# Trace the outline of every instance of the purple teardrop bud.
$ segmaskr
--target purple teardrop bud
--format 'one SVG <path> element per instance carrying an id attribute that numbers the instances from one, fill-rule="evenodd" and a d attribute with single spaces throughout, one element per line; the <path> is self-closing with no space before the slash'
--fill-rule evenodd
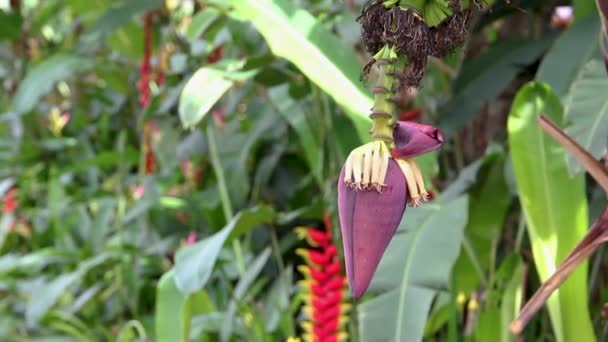
<path id="1" fill-rule="evenodd" d="M 405 158 L 414 157 L 436 149 L 440 147 L 444 140 L 442 132 L 437 128 L 433 126 L 407 121 L 398 121 L 394 129 L 393 133 L 395 148 L 391 151 L 393 156 L 396 158 Z"/>
<path id="2" fill-rule="evenodd" d="M 341 172 L 338 184 L 338 207 L 341 230 L 342 234 L 347 276 L 352 295 L 356 299 L 360 298 L 366 291 L 382 257 L 400 222 L 405 211 L 407 200 L 407 188 L 404 175 L 395 161 L 390 158 L 385 181 L 386 185 L 381 192 L 374 190 L 356 190 L 344 184 L 344 166 Z"/>

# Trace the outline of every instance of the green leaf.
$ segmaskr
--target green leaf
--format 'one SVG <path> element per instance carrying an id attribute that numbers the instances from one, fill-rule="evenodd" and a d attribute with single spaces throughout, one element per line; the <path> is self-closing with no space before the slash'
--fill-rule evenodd
<path id="1" fill-rule="evenodd" d="M 501 342 L 512 342 L 517 340 L 514 335 L 508 330 L 508 326 L 517 316 L 522 306 L 522 301 L 524 289 L 524 280 L 526 269 L 520 261 L 514 271 L 512 276 L 506 285 L 506 288 L 503 294 L 500 308 L 501 310 Z"/>
<path id="2" fill-rule="evenodd" d="M 26 311 L 26 319 L 29 324 L 36 324 L 49 310 L 58 300 L 59 298 L 67 292 L 70 287 L 78 283 L 85 275 L 88 271 L 117 256 L 112 253 L 103 253 L 81 263 L 76 271 L 69 273 L 65 273 L 42 286 L 42 288 L 35 290 L 27 304 Z"/>
<path id="3" fill-rule="evenodd" d="M 16 12 L 10 13 L 5 12 L 0 10 L 0 40 L 13 40 L 19 38 L 22 32 L 21 28 L 23 19 L 20 14 Z"/>
<path id="4" fill-rule="evenodd" d="M 458 255 L 465 225 L 467 221 L 468 200 L 466 196 L 462 196 L 452 201 L 438 204 L 432 204 L 414 209 L 408 209 L 402 222 L 385 253 L 370 286 L 370 291 L 389 290 L 359 306 L 360 337 L 364 341 L 390 340 L 404 342 L 421 340 L 431 303 L 437 292 L 447 288 L 451 269 Z"/>
<path id="5" fill-rule="evenodd" d="M 598 15 L 594 12 L 589 15 L 576 21 L 568 30 L 560 34 L 543 59 L 537 72 L 536 77 L 536 81 L 548 83 L 559 97 L 563 97 L 571 87 L 572 83 L 582 67 L 589 59 L 598 47 L 598 37 L 600 30 L 600 24 Z M 591 1 L 584 1 L 591 3 Z"/>
<path id="6" fill-rule="evenodd" d="M 296 102 L 290 97 L 287 84 L 276 88 L 271 88 L 268 93 L 269 99 L 272 101 L 280 115 L 284 118 L 295 131 L 303 148 L 310 168 L 319 181 L 321 180 L 321 172 L 320 168 L 322 165 L 320 155 L 320 147 L 315 136 L 314 131 L 309 122 L 306 114 L 302 106 L 301 101 Z"/>
<path id="7" fill-rule="evenodd" d="M 161 342 L 185 342 L 189 341 L 191 320 L 194 315 L 213 312 L 215 309 L 213 304 L 205 291 L 200 291 L 192 294 L 186 295 L 179 291 L 175 283 L 174 270 L 170 270 L 161 277 L 157 287 L 157 292 L 155 320 L 155 331 L 156 341 Z"/>
<path id="8" fill-rule="evenodd" d="M 221 340 L 227 341 L 232 332 L 232 328 L 234 315 L 237 309 L 237 303 L 241 301 L 246 292 L 254 281 L 255 281 L 262 270 L 271 254 L 271 250 L 268 246 L 247 268 L 247 270 L 239 280 L 234 290 L 233 298 L 230 302 L 226 311 L 222 328 L 220 332 Z"/>
<path id="9" fill-rule="evenodd" d="M 490 267 L 493 267 L 490 260 L 494 260 L 493 247 L 500 237 L 501 230 L 511 199 L 505 179 L 504 171 L 505 165 L 505 154 L 497 151 L 484 156 L 481 168 L 476 176 L 476 182 L 469 191 L 469 210 L 468 223 L 465 231 L 466 243 L 454 268 L 454 282 L 456 291 L 468 294 L 474 291 L 485 281 L 485 275 Z"/>
<path id="10" fill-rule="evenodd" d="M 591 14 L 595 14 L 596 8 L 597 8 L 594 2 L 595 1 L 581 0 L 573 0 L 572 3 L 573 3 L 574 11 L 574 15 L 578 22 L 580 20 L 584 20 L 586 19 L 577 19 L 579 18 L 587 17 L 587 15 Z"/>
<path id="11" fill-rule="evenodd" d="M 219 254 L 225 243 L 252 229 L 261 224 L 273 222 L 275 216 L 275 212 L 271 207 L 265 206 L 260 206 L 239 212 L 223 229 L 213 235 L 190 246 L 180 249 L 177 253 L 175 260 L 175 281 L 178 288 L 184 293 L 193 293 L 203 288 L 209 279 Z"/>
<path id="12" fill-rule="evenodd" d="M 199 36 L 203 33 L 220 17 L 220 12 L 216 9 L 212 7 L 208 7 L 196 14 L 193 18 L 186 31 L 186 36 L 191 45 L 199 38 Z"/>
<path id="13" fill-rule="evenodd" d="M 508 137 L 515 177 L 522 207 L 526 218 L 535 264 L 541 280 L 546 280 L 586 232 L 588 223 L 588 214 L 583 175 L 570 177 L 566 163 L 564 149 L 537 126 L 536 121 L 539 113 L 543 113 L 559 125 L 563 125 L 563 110 L 559 99 L 546 84 L 531 82 L 520 89 L 514 101 L 508 120 Z M 595 341 L 588 311 L 586 265 L 582 264 L 563 284 L 547 303 L 557 341 Z"/>
<path id="14" fill-rule="evenodd" d="M 566 132 L 584 148 L 599 160 L 602 156 L 606 145 L 606 134 L 608 131 L 608 97 L 605 96 L 608 92 L 608 77 L 606 77 L 606 70 L 603 62 L 594 58 L 585 65 L 579 77 L 573 84 L 566 107 L 566 119 L 570 125 L 566 128 Z M 579 172 L 583 169 L 580 164 L 572 155 L 568 154 L 568 165 L 572 172 Z"/>
<path id="15" fill-rule="evenodd" d="M 24 79 L 20 84 L 12 101 L 12 109 L 20 113 L 27 112 L 33 109 L 39 101 L 42 96 L 51 91 L 56 82 L 61 81 L 73 76 L 77 73 L 85 71 L 93 67 L 94 63 L 89 59 L 73 55 L 65 54 L 58 54 L 45 59 L 28 71 Z"/>
<path id="16" fill-rule="evenodd" d="M 217 101 L 231 88 L 234 82 L 228 78 L 223 71 L 209 67 L 203 67 L 196 72 L 185 85 L 180 97 L 179 106 L 179 114 L 183 127 L 187 129 L 192 128 L 198 124 L 205 116 Z"/>
<path id="17" fill-rule="evenodd" d="M 320 22 L 304 10 L 300 9 L 289 1 L 283 0 L 230 0 L 238 18 L 245 18 L 250 21 L 266 40 L 275 55 L 285 58 L 294 64 L 313 82 L 332 97 L 336 102 L 342 106 L 353 121 L 361 137 L 367 140 L 369 127 L 368 110 L 372 107 L 372 102 L 369 92 L 365 90 L 359 78 L 362 66 L 357 60 L 352 49 L 346 46 Z"/>
<path id="18" fill-rule="evenodd" d="M 538 41 L 514 39 L 500 42 L 492 46 L 486 51 L 466 63 L 463 67 L 458 78 L 454 81 L 454 95 L 449 102 L 442 107 L 438 124 L 441 129 L 448 135 L 470 123 L 478 114 L 484 103 L 493 100 L 512 81 L 522 68 L 534 62 L 550 44 L 552 35 Z"/>
<path id="19" fill-rule="evenodd" d="M 150 0 L 146 1 L 124 1 L 118 6 L 110 7 L 106 12 L 81 39 L 85 48 L 91 44 L 99 42 L 104 36 L 130 23 L 133 16 L 139 13 L 161 7 L 163 4 L 163 0 Z"/>

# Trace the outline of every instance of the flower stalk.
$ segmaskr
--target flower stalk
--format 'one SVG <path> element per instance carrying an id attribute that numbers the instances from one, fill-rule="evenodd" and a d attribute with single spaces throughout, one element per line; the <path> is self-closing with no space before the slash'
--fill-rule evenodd
<path id="1" fill-rule="evenodd" d="M 366 292 L 382 256 L 398 227 L 407 206 L 418 206 L 429 198 L 421 171 L 414 158 L 419 155 L 439 148 L 443 142 L 443 134 L 436 127 L 407 121 L 396 121 L 396 104 L 401 90 L 417 87 L 424 73 L 429 56 L 442 57 L 463 43 L 466 32 L 465 28 L 470 12 L 460 10 L 460 0 L 369 0 L 359 18 L 363 29 L 362 35 L 364 44 L 374 59 L 363 68 L 363 76 L 367 75 L 374 65 L 378 68 L 378 76 L 372 89 L 374 101 L 370 116 L 372 123 L 370 131 L 370 142 L 355 149 L 350 153 L 341 171 L 338 183 L 338 209 L 343 241 L 346 272 L 353 298 L 358 299 Z"/>

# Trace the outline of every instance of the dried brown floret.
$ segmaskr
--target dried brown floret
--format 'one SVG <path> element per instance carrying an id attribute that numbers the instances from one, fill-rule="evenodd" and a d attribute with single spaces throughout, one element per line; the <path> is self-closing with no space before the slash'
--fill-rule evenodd
<path id="1" fill-rule="evenodd" d="M 402 71 L 395 71 L 394 74 L 399 80 L 398 88 L 418 88 L 427 66 L 428 57 L 426 56 L 422 58 L 410 59 Z"/>
<path id="2" fill-rule="evenodd" d="M 432 41 L 430 29 L 416 10 L 411 8 L 406 9 L 399 7 L 395 7 L 389 10 L 390 18 L 390 27 L 388 37 L 388 41 L 395 46 L 398 52 L 403 54 L 412 59 L 419 59 L 429 55 L 432 50 Z"/>
<path id="3" fill-rule="evenodd" d="M 452 15 L 444 20 L 437 26 L 430 29 L 433 42 L 433 48 L 430 55 L 440 58 L 445 56 L 450 53 L 456 48 L 461 46 L 465 41 L 468 33 L 467 31 L 467 27 L 471 13 L 468 9 L 462 11 L 459 0 L 450 0 L 449 4 L 448 4 L 453 13 Z"/>
<path id="4" fill-rule="evenodd" d="M 383 4 L 383 0 L 372 0 L 367 3 L 364 8 L 361 15 L 356 19 L 362 25 L 362 37 L 363 43 L 366 49 L 370 54 L 374 55 L 385 45 L 384 34 L 386 22 L 389 22 L 387 10 Z"/>

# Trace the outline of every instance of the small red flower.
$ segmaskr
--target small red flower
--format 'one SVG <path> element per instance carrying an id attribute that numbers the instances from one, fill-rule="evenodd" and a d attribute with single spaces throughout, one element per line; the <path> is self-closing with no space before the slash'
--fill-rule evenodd
<path id="1" fill-rule="evenodd" d="M 208 56 L 207 58 L 207 62 L 208 64 L 212 64 L 216 63 L 222 58 L 223 54 L 223 44 L 221 44 L 215 48 Z"/>
<path id="2" fill-rule="evenodd" d="M 10 214 L 14 212 L 15 212 L 18 207 L 18 203 L 16 198 L 17 194 L 17 189 L 13 187 L 9 190 L 6 193 L 3 198 L 3 211 L 2 209 L 3 214 Z"/>

